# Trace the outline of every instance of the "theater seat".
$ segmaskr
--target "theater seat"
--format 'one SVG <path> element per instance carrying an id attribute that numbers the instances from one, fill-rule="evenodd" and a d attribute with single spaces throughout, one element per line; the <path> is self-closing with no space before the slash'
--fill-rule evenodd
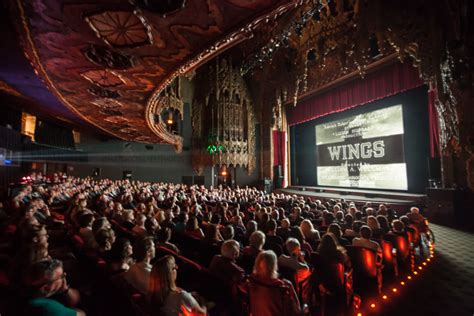
<path id="1" fill-rule="evenodd" d="M 397 252 L 396 259 L 397 259 L 397 263 L 399 270 L 406 272 L 411 272 L 413 268 L 412 253 L 408 239 L 409 238 L 402 235 L 386 234 L 384 238 L 392 243 Z"/>
<path id="2" fill-rule="evenodd" d="M 343 263 L 329 263 L 317 253 L 315 251 L 311 256 L 311 260 L 315 267 L 312 276 L 312 283 L 313 291 L 316 295 L 319 294 L 320 315 L 331 315 L 340 314 L 347 310 L 352 305 L 353 297 L 353 291 L 352 268 L 350 271 L 346 271 Z"/>
<path id="3" fill-rule="evenodd" d="M 353 269 L 354 290 L 358 293 L 365 294 L 381 293 L 382 280 L 380 267 L 377 262 L 377 255 L 375 251 L 370 249 L 354 246 L 346 246 L 347 251 L 352 263 Z"/>
<path id="4" fill-rule="evenodd" d="M 396 248 L 394 248 L 392 243 L 389 241 L 385 240 L 381 239 L 383 240 L 376 240 L 380 245 L 382 249 L 383 257 L 383 273 L 384 277 L 388 277 L 390 278 L 398 276 L 398 267 L 396 254 Z"/>

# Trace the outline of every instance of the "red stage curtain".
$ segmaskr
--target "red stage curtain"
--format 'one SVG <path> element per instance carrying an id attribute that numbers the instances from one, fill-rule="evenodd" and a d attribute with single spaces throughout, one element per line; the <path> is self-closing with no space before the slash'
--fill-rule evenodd
<path id="1" fill-rule="evenodd" d="M 274 130 L 272 134 L 273 140 L 273 166 L 276 166 L 281 165 L 283 174 L 280 176 L 284 177 L 285 171 L 285 162 L 286 140 L 286 132 L 282 131 L 278 131 Z M 282 183 L 282 187 L 285 187 L 285 180 L 283 179 Z"/>
<path id="2" fill-rule="evenodd" d="M 421 86 L 425 83 L 419 78 L 418 71 L 411 65 L 407 63 L 396 63 L 373 73 L 367 75 L 365 79 L 355 80 L 341 86 L 308 99 L 300 103 L 296 107 L 290 106 L 287 107 L 287 118 L 289 126 L 298 124 L 324 116 L 333 113 L 343 111 L 356 106 L 365 104 Z"/>
<path id="3" fill-rule="evenodd" d="M 439 134 L 439 123 L 437 113 L 435 106 L 436 94 L 437 94 L 436 90 L 429 90 L 428 93 L 428 104 L 429 124 L 430 148 L 431 158 L 440 157 Z"/>

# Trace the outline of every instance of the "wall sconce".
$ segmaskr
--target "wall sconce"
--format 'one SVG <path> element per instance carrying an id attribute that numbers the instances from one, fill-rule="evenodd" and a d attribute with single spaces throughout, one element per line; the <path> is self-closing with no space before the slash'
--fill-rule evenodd
<path id="1" fill-rule="evenodd" d="M 225 164 L 221 166 L 220 173 L 222 176 L 227 176 L 228 172 L 227 174 L 227 168 Z"/>

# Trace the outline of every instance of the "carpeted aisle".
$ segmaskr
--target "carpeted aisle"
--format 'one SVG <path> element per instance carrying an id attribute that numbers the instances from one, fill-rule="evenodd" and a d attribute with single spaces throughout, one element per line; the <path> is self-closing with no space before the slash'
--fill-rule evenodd
<path id="1" fill-rule="evenodd" d="M 419 276 L 418 280 L 408 286 L 406 290 L 392 306 L 388 306 L 383 310 L 382 315 L 437 315 L 474 316 L 474 234 L 434 224 L 429 224 L 436 238 L 436 244 L 434 261 Z"/>

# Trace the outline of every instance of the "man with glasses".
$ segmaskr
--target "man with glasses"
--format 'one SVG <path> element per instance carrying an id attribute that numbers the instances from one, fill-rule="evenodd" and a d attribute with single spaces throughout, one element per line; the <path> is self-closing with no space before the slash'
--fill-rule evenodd
<path id="1" fill-rule="evenodd" d="M 25 286 L 28 292 L 30 298 L 28 302 L 27 311 L 26 315 L 71 316 L 84 316 L 86 315 L 84 311 L 67 307 L 50 297 L 66 293 L 69 291 L 69 286 L 66 279 L 66 275 L 63 269 L 62 262 L 54 259 L 51 260 L 45 260 L 34 263 L 30 268 L 25 278 Z"/>

